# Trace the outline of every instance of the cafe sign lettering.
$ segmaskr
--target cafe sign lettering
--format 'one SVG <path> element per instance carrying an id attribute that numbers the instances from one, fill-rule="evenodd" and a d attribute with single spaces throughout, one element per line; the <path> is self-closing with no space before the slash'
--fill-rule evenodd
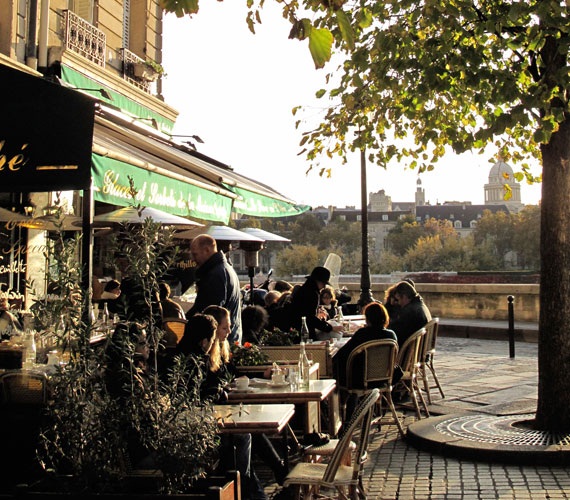
<path id="1" fill-rule="evenodd" d="M 4 148 L 6 144 L 6 139 L 0 141 L 0 171 L 6 170 L 13 171 L 17 171 L 21 168 L 27 163 L 28 159 L 23 153 L 26 148 L 29 147 L 27 143 L 20 145 L 19 149 L 20 153 L 12 153 L 4 154 Z M 15 150 L 18 150 L 18 146 L 16 146 Z M 6 149 L 7 150 L 11 149 L 8 146 Z"/>
<path id="2" fill-rule="evenodd" d="M 121 206 L 128 206 L 133 202 L 129 179 L 130 177 L 136 190 L 135 202 L 143 206 L 151 207 L 181 216 L 190 216 L 204 219 L 228 222 L 233 204 L 231 199 L 188 183 L 137 167 L 115 159 L 93 154 L 92 159 L 93 164 L 92 169 L 95 200 Z"/>

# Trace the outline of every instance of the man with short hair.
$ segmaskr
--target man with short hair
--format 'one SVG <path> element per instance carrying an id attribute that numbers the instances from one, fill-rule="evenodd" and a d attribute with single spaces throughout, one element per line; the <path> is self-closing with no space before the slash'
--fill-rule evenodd
<path id="1" fill-rule="evenodd" d="M 222 306 L 230 311 L 232 330 L 228 338 L 229 343 L 241 342 L 242 333 L 241 328 L 241 296 L 239 279 L 234 269 L 228 262 L 223 252 L 218 251 L 216 240 L 208 234 L 201 234 L 192 240 L 190 247 L 192 258 L 197 263 L 196 280 L 197 297 L 193 306 L 186 314 L 187 319 L 197 313 L 201 313 L 207 306 L 214 305 Z"/>
<path id="2" fill-rule="evenodd" d="M 393 291 L 394 302 L 399 306 L 399 314 L 395 319 L 391 320 L 388 328 L 394 331 L 397 337 L 400 348 L 408 338 L 418 330 L 426 325 L 432 318 L 431 314 L 423 299 L 417 292 L 414 286 L 405 280 L 397 284 Z"/>

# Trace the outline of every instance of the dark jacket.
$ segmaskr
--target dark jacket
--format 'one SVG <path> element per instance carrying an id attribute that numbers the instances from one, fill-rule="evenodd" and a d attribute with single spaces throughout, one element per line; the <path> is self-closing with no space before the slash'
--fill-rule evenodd
<path id="1" fill-rule="evenodd" d="M 241 341 L 242 332 L 241 329 L 241 299 L 239 279 L 234 269 L 227 261 L 223 252 L 217 252 L 201 266 L 196 270 L 196 282 L 197 294 L 195 302 L 192 308 L 187 312 L 186 317 L 189 318 L 195 314 L 200 313 L 208 306 L 212 305 L 216 305 L 224 307 L 230 311 L 230 316 L 232 327 L 228 340 L 231 344 L 237 341 Z"/>
<path id="2" fill-rule="evenodd" d="M 348 359 L 351 352 L 361 345 L 369 341 L 385 339 L 391 339 L 397 341 L 396 335 L 392 330 L 386 329 L 380 329 L 366 326 L 356 331 L 352 337 L 341 348 L 333 358 L 333 365 L 334 375 L 340 385 L 346 386 L 346 371 Z M 353 380 L 357 381 L 362 379 L 364 367 L 363 364 L 357 360 L 353 363 Z M 355 388 L 362 388 L 355 385 Z"/>
<path id="3" fill-rule="evenodd" d="M 189 335 L 185 335 L 176 348 L 176 353 L 184 355 L 189 360 L 193 357 L 193 362 L 200 367 L 202 374 L 202 379 L 200 384 L 199 391 L 201 401 L 215 403 L 225 402 L 227 395 L 224 390 L 224 385 L 221 380 L 222 376 L 219 370 L 215 373 L 210 370 L 211 365 L 209 355 L 204 353 L 202 349 L 194 343 Z M 192 384 L 196 382 L 196 379 L 191 379 Z"/>
<path id="4" fill-rule="evenodd" d="M 301 287 L 294 291 L 292 296 L 290 309 L 291 327 L 300 331 L 301 327 L 301 318 L 305 315 L 310 338 L 316 340 L 316 329 L 325 332 L 331 332 L 332 326 L 325 321 L 318 318 L 316 314 L 320 296 L 317 283 L 313 278 L 309 277 Z"/>
<path id="5" fill-rule="evenodd" d="M 398 340 L 399 347 L 401 347 L 410 336 L 418 330 L 426 325 L 432 318 L 429 310 L 423 301 L 420 295 L 414 297 L 410 303 L 400 309 L 398 315 L 395 319 L 390 321 L 389 328 L 396 333 Z"/>

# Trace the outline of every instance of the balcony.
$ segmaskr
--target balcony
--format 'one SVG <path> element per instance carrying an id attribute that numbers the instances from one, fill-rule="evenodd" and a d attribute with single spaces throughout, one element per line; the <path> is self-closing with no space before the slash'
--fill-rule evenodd
<path id="1" fill-rule="evenodd" d="M 89 23 L 71 11 L 65 9 L 64 14 L 65 29 L 64 36 L 64 48 L 74 52 L 82 56 L 103 68 L 105 67 L 106 42 L 105 33 Z"/>
<path id="2" fill-rule="evenodd" d="M 141 58 L 126 48 L 121 49 L 123 64 L 123 77 L 126 81 L 140 89 L 141 89 L 148 93 L 151 93 L 151 83 L 156 80 L 158 74 L 145 73 L 144 69 L 145 65 L 145 61 Z M 142 68 L 140 72 L 138 68 Z"/>

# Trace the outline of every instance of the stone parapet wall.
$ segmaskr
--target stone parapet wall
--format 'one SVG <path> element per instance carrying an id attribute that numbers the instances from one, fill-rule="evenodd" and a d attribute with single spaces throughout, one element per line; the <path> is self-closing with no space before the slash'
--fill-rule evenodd
<path id="1" fill-rule="evenodd" d="M 416 289 L 421 294 L 433 315 L 444 318 L 465 319 L 508 320 L 508 295 L 514 296 L 514 316 L 516 321 L 538 322 L 539 312 L 539 285 L 533 284 L 452 284 L 416 283 Z M 372 284 L 372 290 L 374 298 L 383 301 L 385 290 L 394 283 Z M 342 284 L 348 288 L 352 298 L 352 302 L 357 302 L 360 292 L 360 287 L 359 283 Z"/>

